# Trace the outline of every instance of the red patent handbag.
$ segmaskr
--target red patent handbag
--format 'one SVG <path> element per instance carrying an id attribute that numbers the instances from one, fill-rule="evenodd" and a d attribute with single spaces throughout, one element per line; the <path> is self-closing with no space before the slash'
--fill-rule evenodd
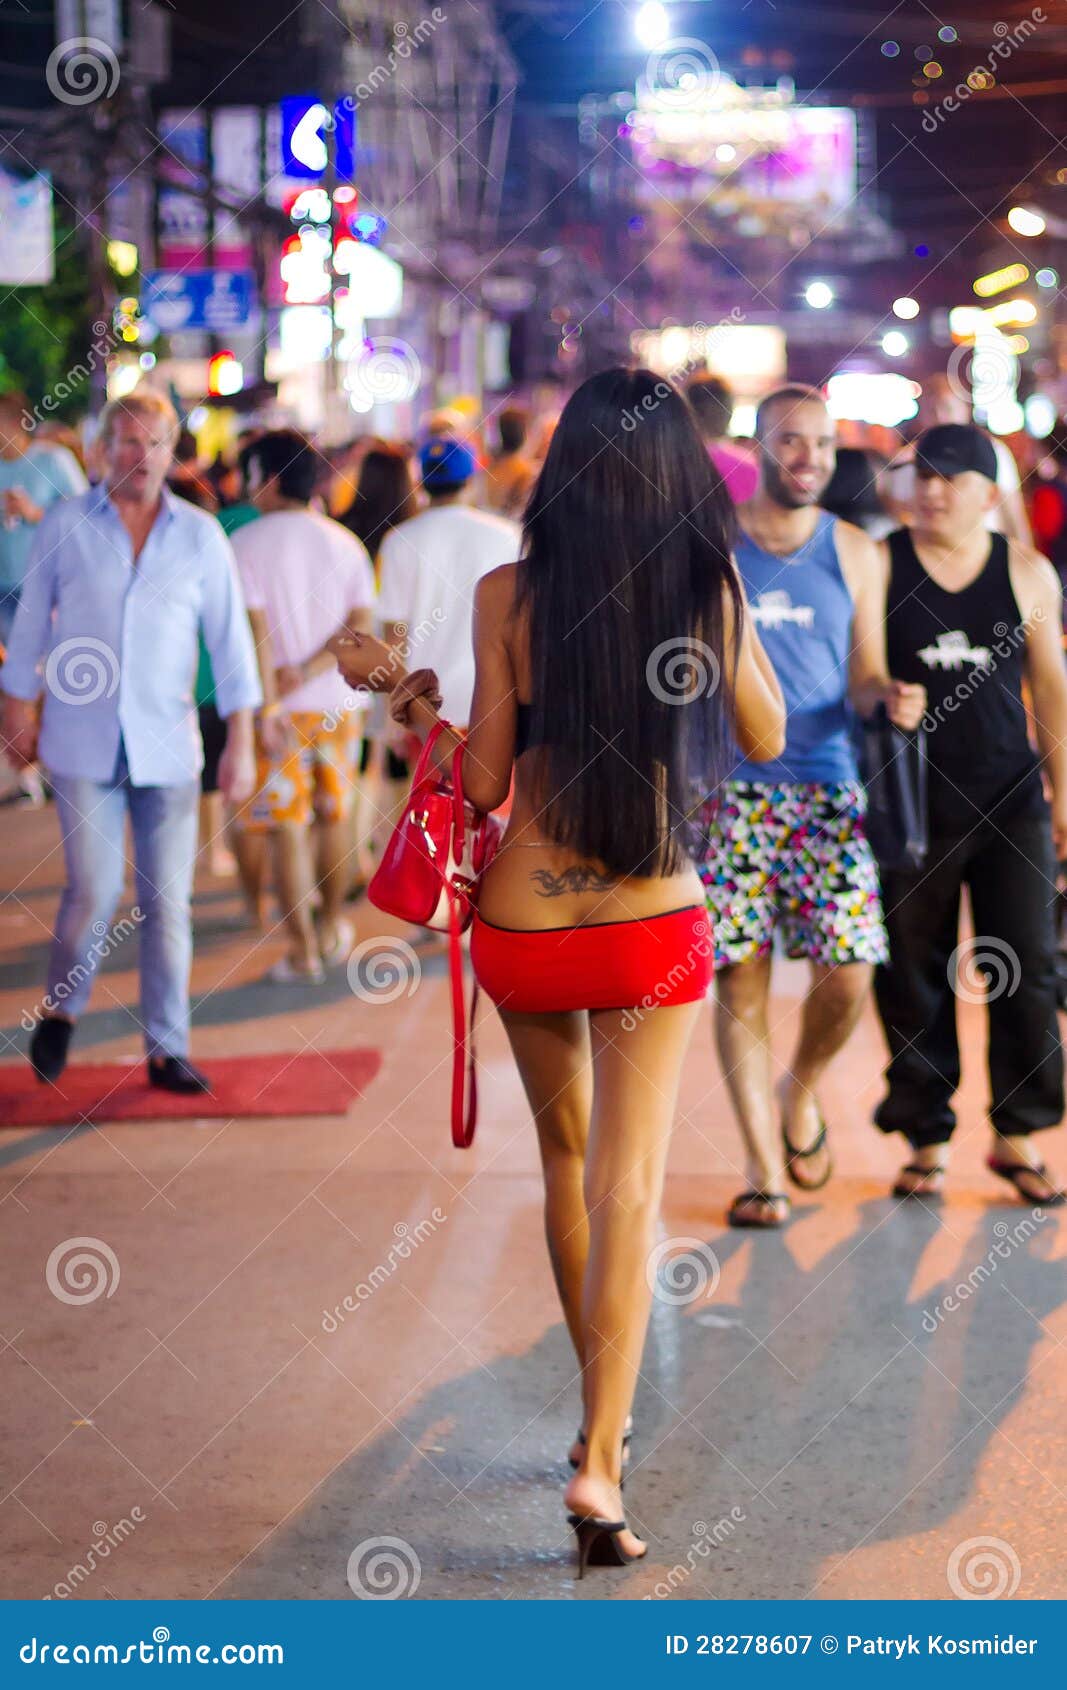
<path id="1" fill-rule="evenodd" d="M 480 813 L 463 797 L 461 774 L 463 747 L 456 749 L 450 778 L 439 775 L 430 765 L 434 746 L 447 724 L 439 721 L 428 734 L 414 771 L 411 792 L 367 891 L 368 900 L 384 913 L 432 930 L 449 932 L 453 1024 L 452 1133 L 454 1146 L 467 1149 L 473 1141 L 478 1116 L 473 1026 L 478 994 L 477 981 L 473 987 L 468 1028 L 463 989 L 461 934 L 472 922 L 480 878 L 492 860 L 504 829 L 496 815 Z"/>

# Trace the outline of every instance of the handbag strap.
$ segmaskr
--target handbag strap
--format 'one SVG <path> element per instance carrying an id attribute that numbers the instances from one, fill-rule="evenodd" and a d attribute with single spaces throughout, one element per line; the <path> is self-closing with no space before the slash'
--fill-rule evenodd
<path id="1" fill-rule="evenodd" d="M 424 777 L 429 766 L 434 747 L 446 727 L 450 725 L 440 718 L 431 728 L 424 742 L 415 767 L 412 778 L 412 788 L 419 784 Z"/>
<path id="2" fill-rule="evenodd" d="M 451 1124 L 453 1145 L 457 1148 L 470 1148 L 474 1138 L 477 1122 L 477 1091 L 474 1022 L 479 992 L 477 980 L 473 981 L 469 1032 L 464 999 L 462 950 L 459 916 L 458 899 L 449 887 L 450 921 L 450 976 L 453 1024 L 453 1058 L 451 1100 Z"/>
<path id="3" fill-rule="evenodd" d="M 455 751 L 452 762 L 452 778 L 454 817 L 454 855 L 457 863 L 463 861 L 466 821 L 464 796 L 462 786 L 462 764 L 465 746 L 461 744 Z"/>

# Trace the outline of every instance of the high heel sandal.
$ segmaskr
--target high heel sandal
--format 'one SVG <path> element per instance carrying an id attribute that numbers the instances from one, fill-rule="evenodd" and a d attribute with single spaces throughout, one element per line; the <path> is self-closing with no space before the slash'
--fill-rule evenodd
<path id="1" fill-rule="evenodd" d="M 623 1433 L 621 1444 L 621 1462 L 624 1467 L 629 1461 L 631 1452 L 630 1448 L 634 1431 L 632 1418 Z M 585 1447 L 588 1442 L 584 1431 L 580 1428 L 576 1436 L 576 1442 Z M 568 1455 L 569 1466 L 577 1472 L 581 1462 Z"/>
<path id="2" fill-rule="evenodd" d="M 627 1529 L 625 1520 L 609 1521 L 597 1516 L 582 1516 L 572 1513 L 567 1516 L 568 1522 L 575 1530 L 578 1552 L 578 1578 L 583 1578 L 587 1566 L 625 1566 L 644 1557 L 648 1550 L 633 1554 L 622 1549 L 618 1535 Z"/>

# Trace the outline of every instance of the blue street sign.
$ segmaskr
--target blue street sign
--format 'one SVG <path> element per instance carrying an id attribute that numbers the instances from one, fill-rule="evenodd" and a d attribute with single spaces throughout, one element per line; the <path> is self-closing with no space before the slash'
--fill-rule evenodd
<path id="1" fill-rule="evenodd" d="M 252 271 L 202 269 L 183 271 L 157 271 L 146 274 L 142 295 L 142 312 L 164 333 L 186 330 L 207 330 L 221 332 L 248 326 L 256 306 L 256 280 Z"/>
<path id="2" fill-rule="evenodd" d="M 327 135 L 329 110 L 314 94 L 285 97 L 281 102 L 281 166 L 284 174 L 293 178 L 317 181 L 326 173 L 330 141 Z M 354 101 L 342 99 L 335 104 L 332 134 L 337 179 L 349 183 L 354 178 L 355 112 Z"/>

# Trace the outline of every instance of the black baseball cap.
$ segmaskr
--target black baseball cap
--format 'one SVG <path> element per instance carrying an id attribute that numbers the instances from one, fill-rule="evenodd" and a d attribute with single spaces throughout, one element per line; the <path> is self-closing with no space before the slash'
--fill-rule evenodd
<path id="1" fill-rule="evenodd" d="M 965 424 L 943 424 L 926 429 L 918 438 L 915 449 L 916 470 L 948 478 L 970 471 L 976 472 L 996 483 L 998 472 L 997 458 L 992 441 L 978 427 Z"/>

